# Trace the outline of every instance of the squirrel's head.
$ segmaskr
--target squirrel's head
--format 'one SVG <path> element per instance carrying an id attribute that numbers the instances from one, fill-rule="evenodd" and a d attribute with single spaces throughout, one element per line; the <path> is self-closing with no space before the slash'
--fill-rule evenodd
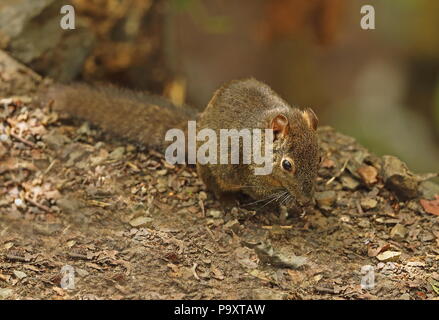
<path id="1" fill-rule="evenodd" d="M 286 189 L 290 195 L 287 202 L 303 205 L 309 204 L 313 198 L 316 177 L 320 160 L 316 130 L 318 123 L 318 119 L 314 112 L 310 109 L 302 110 L 290 107 L 288 111 L 270 115 L 267 122 L 268 127 L 273 130 L 273 168 L 269 178 L 273 180 L 273 184 L 277 184 L 281 188 Z"/>

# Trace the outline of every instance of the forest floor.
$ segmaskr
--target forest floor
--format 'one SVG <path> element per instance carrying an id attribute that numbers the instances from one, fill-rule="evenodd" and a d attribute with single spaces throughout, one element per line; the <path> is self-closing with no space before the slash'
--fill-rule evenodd
<path id="1" fill-rule="evenodd" d="M 319 129 L 322 158 L 316 197 L 317 204 L 304 215 L 279 216 L 275 211 L 261 205 L 256 212 L 244 204 L 225 211 L 205 188 L 192 167 L 168 165 L 161 154 L 145 150 L 106 134 L 86 123 L 76 122 L 52 112 L 49 106 L 36 107 L 31 96 L 9 97 L 0 92 L 0 299 L 439 299 L 439 202 L 433 198 L 439 193 L 438 186 L 408 172 L 396 157 L 376 157 L 349 137 L 342 135 L 327 127 Z M 70 271 L 74 271 L 74 281 L 66 281 Z"/>

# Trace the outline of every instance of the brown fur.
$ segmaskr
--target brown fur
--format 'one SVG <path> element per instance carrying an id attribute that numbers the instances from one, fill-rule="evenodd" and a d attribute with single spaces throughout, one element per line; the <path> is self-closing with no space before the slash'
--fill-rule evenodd
<path id="1" fill-rule="evenodd" d="M 99 126 L 103 129 L 114 134 L 142 144 L 146 146 L 163 152 L 166 146 L 164 137 L 167 130 L 171 128 L 178 128 L 185 130 L 188 119 L 195 119 L 197 113 L 187 106 L 177 107 L 161 97 L 154 96 L 143 93 L 126 90 L 111 86 L 91 86 L 83 84 L 63 85 L 56 84 L 41 94 L 44 101 L 53 100 L 54 110 L 65 111 L 74 116 L 88 121 Z"/>
<path id="2" fill-rule="evenodd" d="M 303 204 L 308 203 L 312 198 L 319 160 L 317 138 L 315 128 L 317 124 L 317 119 L 311 110 L 303 112 L 299 109 L 293 108 L 282 99 L 268 86 L 254 79 L 233 81 L 218 89 L 200 117 L 198 129 L 209 128 L 214 129 L 219 137 L 219 129 L 232 129 L 257 128 L 261 129 L 270 128 L 279 132 L 273 146 L 274 160 L 272 173 L 268 175 L 254 175 L 255 164 L 224 165 L 216 164 L 197 165 L 199 175 L 210 189 L 220 198 L 231 192 L 242 192 L 256 199 L 268 198 L 278 192 L 287 191 L 291 196 L 289 204 L 295 203 Z M 282 170 L 281 161 L 286 157 L 293 159 L 296 167 L 295 173 Z M 279 121 L 279 118 L 287 120 L 287 127 L 283 127 L 284 120 Z"/>

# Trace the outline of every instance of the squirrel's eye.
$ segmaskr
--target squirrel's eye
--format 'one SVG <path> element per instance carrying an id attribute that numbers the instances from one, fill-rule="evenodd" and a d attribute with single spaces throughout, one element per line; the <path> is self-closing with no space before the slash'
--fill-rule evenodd
<path id="1" fill-rule="evenodd" d="M 285 169 L 287 171 L 292 171 L 293 167 L 290 161 L 289 161 L 285 159 L 282 161 L 282 165 L 283 169 Z"/>

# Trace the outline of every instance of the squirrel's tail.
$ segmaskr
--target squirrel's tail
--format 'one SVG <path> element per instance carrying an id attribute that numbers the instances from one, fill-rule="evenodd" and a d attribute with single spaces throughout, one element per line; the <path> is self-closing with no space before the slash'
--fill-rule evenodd
<path id="1" fill-rule="evenodd" d="M 82 84 L 63 85 L 55 84 L 40 93 L 40 101 L 49 102 L 53 101 L 53 110 L 65 111 L 71 115 L 88 121 L 99 126 L 103 129 L 114 134 L 142 144 L 162 152 L 166 146 L 165 135 L 169 129 L 176 128 L 185 131 L 188 120 L 195 120 L 196 114 L 195 110 L 186 106 L 178 107 L 163 98 L 110 86 L 93 86 Z"/>

